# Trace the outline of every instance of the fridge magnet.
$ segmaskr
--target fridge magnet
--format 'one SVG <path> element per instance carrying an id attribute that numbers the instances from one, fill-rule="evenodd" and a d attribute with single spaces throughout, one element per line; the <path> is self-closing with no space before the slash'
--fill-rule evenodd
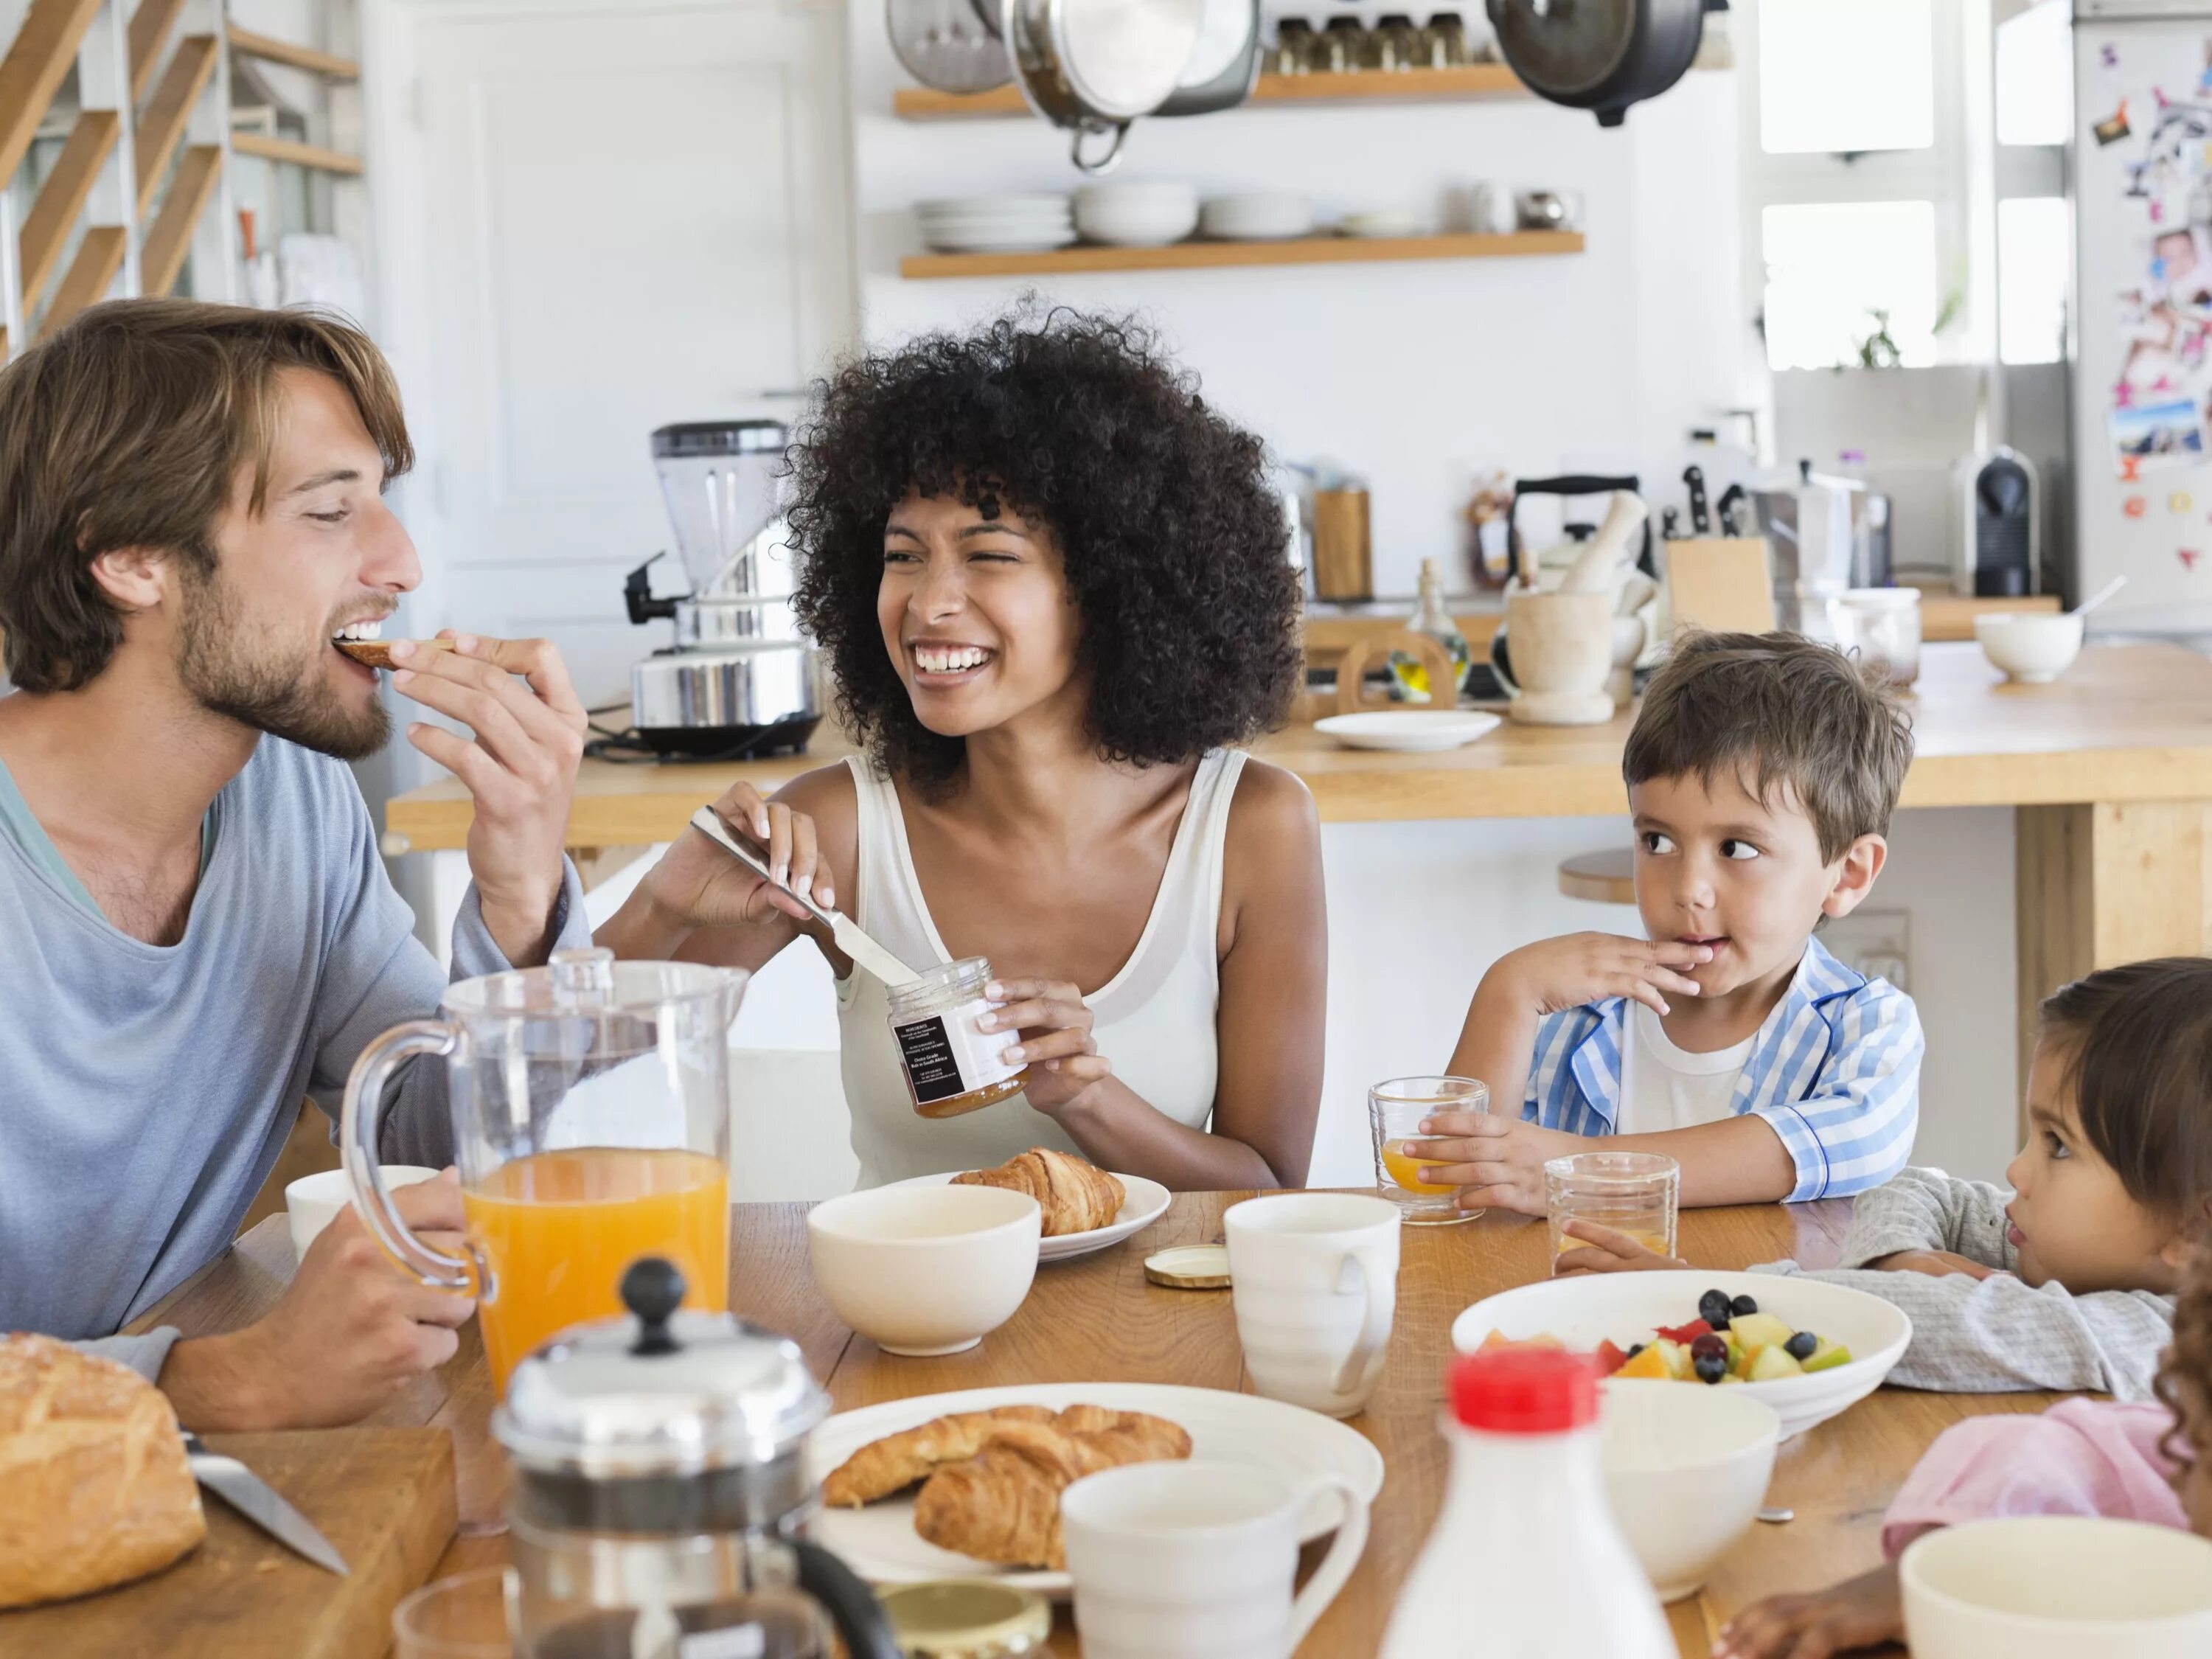
<path id="1" fill-rule="evenodd" d="M 2119 58 L 2116 47 L 2108 42 L 2100 47 L 2100 63 L 2102 67 L 2108 70 L 2118 67 Z"/>
<path id="2" fill-rule="evenodd" d="M 2138 519 L 2143 516 L 2147 509 L 2147 500 L 2141 495 L 2132 495 L 2126 498 L 2123 503 L 2123 512 L 2129 519 Z"/>
<path id="3" fill-rule="evenodd" d="M 2093 131 L 2100 147 L 2109 145 L 2130 136 L 2126 100 L 2123 99 L 2112 116 L 2094 125 Z"/>
<path id="4" fill-rule="evenodd" d="M 2120 459 L 2120 477 L 2122 482 L 2132 483 L 2138 481 L 2140 473 L 2140 458 L 2133 455 L 2121 455 Z"/>
<path id="5" fill-rule="evenodd" d="M 2189 548 L 2177 549 L 2177 556 L 2185 570 L 2193 572 L 2196 563 L 2201 556 L 2200 550 Z"/>
<path id="6" fill-rule="evenodd" d="M 2126 458 L 2136 458 L 2139 472 L 2200 464 L 2206 455 L 2202 415 L 2193 398 L 2179 398 L 2112 412 L 2109 421 L 2116 465 L 2124 473 Z"/>
<path id="7" fill-rule="evenodd" d="M 2185 491 L 2175 491 L 2169 497 L 2168 504 L 2170 512 L 2178 515 L 2186 514 L 2192 506 L 2191 496 Z"/>

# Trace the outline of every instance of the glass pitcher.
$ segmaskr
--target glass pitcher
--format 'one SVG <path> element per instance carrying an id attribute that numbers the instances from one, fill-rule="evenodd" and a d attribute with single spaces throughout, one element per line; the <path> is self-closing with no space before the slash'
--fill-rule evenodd
<path id="1" fill-rule="evenodd" d="M 629 1264 L 651 1255 L 676 1262 L 688 1287 L 684 1306 L 716 1313 L 727 1309 L 729 1115 L 726 1040 L 748 975 L 697 963 L 616 961 L 609 950 L 556 951 L 546 967 L 465 980 L 447 988 L 440 1019 L 408 1022 L 381 1035 L 363 1051 L 349 1078 L 339 1137 L 349 1182 L 368 1230 L 395 1262 L 425 1284 L 477 1297 L 484 1346 L 498 1392 L 519 1360 L 559 1330 L 622 1312 L 618 1283 Z M 378 1132 L 387 1079 L 398 1064 L 443 1057 L 466 1221 L 464 1253 L 448 1255 L 420 1240 L 398 1215 L 379 1170 Z"/>

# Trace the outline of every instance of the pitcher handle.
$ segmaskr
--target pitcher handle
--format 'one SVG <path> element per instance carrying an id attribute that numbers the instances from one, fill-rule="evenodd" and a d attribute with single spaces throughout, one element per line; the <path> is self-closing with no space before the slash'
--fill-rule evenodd
<path id="1" fill-rule="evenodd" d="M 1341 1496 L 1345 1513 L 1324 1559 L 1294 1600 L 1291 1609 L 1290 1650 L 1296 1651 L 1346 1583 L 1364 1552 L 1370 1528 L 1369 1506 L 1349 1480 L 1340 1473 L 1321 1475 L 1303 1489 L 1301 1514 L 1317 1492 L 1334 1490 Z"/>
<path id="2" fill-rule="evenodd" d="M 1388 1342 L 1393 1328 L 1395 1309 L 1395 1283 L 1372 1249 L 1359 1249 L 1346 1253 L 1339 1267 L 1340 1290 L 1348 1291 L 1355 1276 L 1364 1295 L 1360 1338 L 1347 1356 L 1333 1383 L 1338 1395 L 1354 1394 L 1370 1360 Z"/>
<path id="3" fill-rule="evenodd" d="M 376 1037 L 357 1058 L 349 1078 L 342 1110 L 340 1139 L 343 1164 L 356 1204 L 372 1237 L 396 1265 L 429 1287 L 481 1294 L 481 1276 L 475 1262 L 433 1249 L 415 1236 L 398 1215 L 380 1172 L 378 1135 L 386 1085 L 392 1071 L 406 1058 L 449 1055 L 459 1042 L 459 1030 L 440 1021 L 404 1022 Z"/>

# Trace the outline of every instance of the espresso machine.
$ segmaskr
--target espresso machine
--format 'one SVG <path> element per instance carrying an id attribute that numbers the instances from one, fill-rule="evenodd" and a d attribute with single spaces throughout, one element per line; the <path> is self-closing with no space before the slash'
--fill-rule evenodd
<path id="1" fill-rule="evenodd" d="M 684 597 L 655 598 L 649 584 L 653 558 L 628 574 L 624 599 L 633 624 L 673 620 L 675 641 L 637 663 L 632 670 L 632 727 L 624 742 L 664 758 L 737 759 L 802 750 L 821 716 L 817 652 L 799 630 L 792 604 L 796 573 L 779 506 L 780 477 L 790 433 L 780 422 L 749 420 L 674 424 L 653 432 L 651 447 L 678 552 L 690 585 Z"/>

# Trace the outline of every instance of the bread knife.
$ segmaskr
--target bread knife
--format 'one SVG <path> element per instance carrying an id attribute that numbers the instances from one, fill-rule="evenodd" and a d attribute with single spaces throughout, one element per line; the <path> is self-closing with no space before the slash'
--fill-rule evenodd
<path id="1" fill-rule="evenodd" d="M 301 1556 L 338 1576 L 349 1576 L 348 1565 L 320 1532 L 267 1483 L 236 1459 L 210 1452 L 195 1433 L 185 1432 L 183 1438 L 191 1470 L 198 1484 L 218 1495 L 248 1520 Z"/>
<path id="2" fill-rule="evenodd" d="M 810 916 L 830 929 L 835 945 L 850 958 L 890 987 L 913 982 L 919 975 L 842 912 L 823 908 L 809 895 L 776 879 L 761 856 L 742 844 L 710 805 L 696 811 L 690 823 L 744 865 L 799 902 Z"/>

